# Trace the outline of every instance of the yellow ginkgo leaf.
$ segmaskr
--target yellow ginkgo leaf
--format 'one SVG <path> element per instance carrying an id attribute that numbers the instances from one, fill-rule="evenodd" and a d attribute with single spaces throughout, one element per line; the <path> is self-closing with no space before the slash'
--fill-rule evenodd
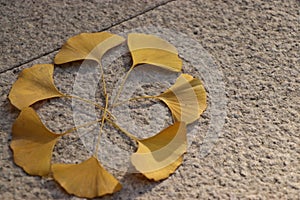
<path id="1" fill-rule="evenodd" d="M 54 66 L 51 64 L 38 64 L 23 70 L 19 76 L 17 80 L 13 85 L 9 95 L 10 102 L 16 107 L 21 110 L 22 108 L 27 107 L 38 101 L 50 98 L 60 97 L 65 95 L 58 91 L 54 84 L 53 77 Z"/>
<path id="2" fill-rule="evenodd" d="M 122 186 L 112 175 L 101 166 L 99 162 L 95 157 L 92 157 L 87 160 L 79 164 L 52 164 L 52 170 L 54 178 L 68 193 L 73 194 L 80 197 L 91 198 L 102 196 L 106 194 L 111 194 L 120 190 Z"/>
<path id="3" fill-rule="evenodd" d="M 174 172 L 178 166 L 182 163 L 182 156 L 186 151 L 187 146 L 186 137 L 186 127 L 185 123 L 181 122 L 175 122 L 175 123 L 154 136 L 146 139 L 138 140 L 138 151 L 131 156 L 131 161 L 133 165 L 137 170 L 143 174 L 149 179 L 153 179 L 157 181 L 167 178 L 170 174 Z"/>
<path id="4" fill-rule="evenodd" d="M 100 32 L 98 33 L 82 33 L 71 38 L 67 40 L 67 41 L 57 55 L 56 55 L 54 60 L 55 64 L 61 64 L 70 62 L 74 61 L 85 60 L 85 59 L 94 60 L 100 63 L 103 55 L 109 50 L 116 46 L 121 44 L 125 39 L 117 35 L 106 32 Z"/>
<path id="5" fill-rule="evenodd" d="M 128 46 L 132 56 L 133 60 L 133 66 L 140 64 L 149 64 L 154 65 L 170 70 L 178 72 L 182 70 L 182 60 L 178 57 L 178 53 L 175 47 L 169 43 L 155 36 L 151 35 L 136 33 L 132 33 L 128 35 Z"/>
<path id="6" fill-rule="evenodd" d="M 194 78 L 190 75 L 186 74 L 181 74 L 176 81 L 175 84 L 168 89 L 163 93 L 157 97 L 161 100 L 166 103 L 170 110 L 171 110 L 172 114 L 176 121 L 182 121 L 187 123 L 187 124 L 191 123 L 199 118 L 201 114 L 207 107 L 206 102 L 206 94 L 205 89 L 200 80 L 196 78 Z"/>
<path id="7" fill-rule="evenodd" d="M 14 123 L 12 129 L 12 140 L 10 146 L 13 151 L 13 155 L 15 163 L 24 169 L 28 173 L 32 175 L 38 175 L 43 176 L 47 175 L 50 171 L 50 167 L 53 148 L 57 140 L 61 135 L 55 134 L 50 131 L 45 127 L 36 113 L 30 106 L 26 108 L 22 109 L 20 114 Z"/>

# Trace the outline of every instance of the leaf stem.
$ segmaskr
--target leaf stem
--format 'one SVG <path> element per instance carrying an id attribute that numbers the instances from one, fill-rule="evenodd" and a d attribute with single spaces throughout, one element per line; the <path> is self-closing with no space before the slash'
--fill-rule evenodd
<path id="1" fill-rule="evenodd" d="M 127 101 L 123 101 L 112 105 L 112 108 L 119 106 L 121 104 L 128 103 L 126 102 L 142 99 L 158 99 L 158 96 L 137 96 L 139 97 L 135 97 L 125 100 Z"/>
<path id="2" fill-rule="evenodd" d="M 126 74 L 123 80 L 122 81 L 122 82 L 115 97 L 114 98 L 113 102 L 112 104 L 114 105 L 118 99 L 124 87 L 124 85 L 126 81 L 127 80 L 129 75 L 134 68 L 135 66 L 133 63 L 132 65 Z"/>
<path id="3" fill-rule="evenodd" d="M 103 87 L 103 94 L 105 98 L 105 105 L 101 121 L 101 125 L 97 140 L 96 146 L 94 154 L 94 155 L 98 160 L 98 152 L 100 141 L 101 136 L 104 125 L 105 119 L 107 118 L 106 116 L 108 105 L 108 99 L 109 99 L 108 97 L 106 83 L 104 73 L 103 67 L 100 61 L 99 64 L 98 62 L 101 72 L 102 75 L 101 76 Z"/>
<path id="4" fill-rule="evenodd" d="M 100 105 L 92 101 L 78 96 L 72 95 L 66 95 L 62 97 L 71 98 L 77 99 L 89 104 L 93 105 L 103 111 L 104 111 L 104 107 L 103 107 Z M 115 119 L 115 117 L 112 113 L 107 110 L 106 112 L 114 119 Z"/>
<path id="5" fill-rule="evenodd" d="M 62 135 L 66 135 L 67 134 L 75 131 L 79 129 L 80 128 L 85 127 L 96 123 L 102 120 L 98 119 L 97 120 L 88 122 L 78 126 L 76 126 L 67 130 L 63 133 L 62 134 Z"/>
<path id="6" fill-rule="evenodd" d="M 127 131 L 119 126 L 113 121 L 109 119 L 106 120 L 110 123 L 116 128 L 126 135 L 130 138 L 134 140 L 134 141 L 138 141 L 139 139 L 138 138 Z"/>

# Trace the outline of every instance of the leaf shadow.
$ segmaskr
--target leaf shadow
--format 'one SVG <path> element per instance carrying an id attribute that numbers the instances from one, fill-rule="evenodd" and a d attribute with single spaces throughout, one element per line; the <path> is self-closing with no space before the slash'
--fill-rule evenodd
<path id="1" fill-rule="evenodd" d="M 127 173 L 118 181 L 120 181 L 123 187 L 119 192 L 99 198 L 95 198 L 100 200 L 120 199 L 135 199 L 140 196 L 150 191 L 155 187 L 161 183 L 163 181 L 157 181 L 149 180 L 141 174 L 137 173 Z"/>

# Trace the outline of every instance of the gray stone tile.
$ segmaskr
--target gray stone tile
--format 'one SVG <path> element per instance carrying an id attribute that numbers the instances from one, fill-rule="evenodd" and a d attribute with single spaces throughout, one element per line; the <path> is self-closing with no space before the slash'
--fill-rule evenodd
<path id="1" fill-rule="evenodd" d="M 247 0 L 242 2 L 234 1 L 227 2 L 219 1 L 176 1 L 112 28 L 111 31 L 135 30 L 142 27 L 143 31 L 151 32 L 154 27 L 158 33 L 165 28 L 176 34 L 184 33 L 197 40 L 206 49 L 223 72 L 227 101 L 227 113 L 226 122 L 222 131 L 222 135 L 211 153 L 207 158 L 191 160 L 188 153 L 186 163 L 178 170 L 181 178 L 177 179 L 180 184 L 172 184 L 168 181 L 163 182 L 150 193 L 154 199 L 162 196 L 170 198 L 173 193 L 167 191 L 178 191 L 174 197 L 185 199 L 209 199 L 260 198 L 273 199 L 288 198 L 295 199 L 299 198 L 299 165 L 300 155 L 296 147 L 300 142 L 299 137 L 300 108 L 298 103 L 300 94 L 299 47 L 299 3 L 295 1 L 284 2 L 276 1 L 271 3 Z M 189 148 L 190 153 L 196 157 L 198 148 Z M 198 52 L 186 51 L 191 53 L 193 57 L 202 56 Z M 140 196 L 141 200 L 148 197 L 148 192 Z M 189 56 L 183 53 L 184 58 Z M 210 103 L 214 100 L 210 98 Z"/>
<path id="2" fill-rule="evenodd" d="M 242 2 L 200 1 L 178 1 L 172 2 L 113 27 L 109 31 L 116 33 L 137 30 L 150 33 L 164 34 L 166 29 L 173 33 L 174 38 L 165 38 L 175 43 L 176 37 L 183 33 L 195 40 L 209 53 L 223 75 L 220 81 L 224 83 L 226 99 L 213 98 L 214 88 L 208 85 L 210 78 L 219 74 L 212 73 L 207 77 L 203 77 L 205 73 L 200 70 L 201 77 L 209 93 L 209 106 L 200 122 L 202 129 L 197 129 L 199 135 L 194 135 L 191 142 L 183 164 L 172 176 L 161 182 L 155 183 L 144 179 L 140 176 L 129 174 L 120 179 L 123 185 L 124 189 L 118 193 L 102 199 L 243 199 L 299 199 L 300 170 L 299 133 L 300 115 L 299 98 L 300 94 L 299 47 L 299 3 L 295 1 L 284 2 L 280 1 L 267 2 L 246 0 Z M 12 109 L 6 98 L 11 86 L 21 69 L 30 66 L 34 63 L 50 63 L 56 52 L 32 61 L 13 70 L 8 70 L 0 75 L 1 94 L 0 98 L 1 132 L 0 156 L 2 161 L 0 165 L 3 174 L 0 178 L 0 186 L 4 199 L 40 198 L 47 199 L 77 199 L 64 193 L 52 181 L 29 176 L 13 164 L 8 143 L 10 139 L 10 128 L 17 114 L 16 110 Z M 209 155 L 205 157 L 199 157 L 200 152 L 209 124 L 212 124 L 212 106 L 215 101 L 219 102 L 226 101 L 226 112 L 225 123 L 215 144 Z M 193 74 L 200 73 L 193 70 L 194 64 L 188 61 L 194 57 L 203 56 L 191 47 L 178 46 L 181 51 L 180 55 L 185 59 L 186 71 Z M 63 88 L 72 86 L 71 78 L 73 71 L 66 66 L 66 72 L 57 71 L 55 75 L 63 81 L 55 81 Z M 116 62 L 116 67 L 111 73 L 121 73 L 121 63 Z M 65 158 L 68 152 L 72 158 L 76 156 L 70 149 L 65 152 L 58 152 Z M 61 127 L 72 124 L 67 119 L 62 123 L 55 123 Z M 61 108 L 61 113 L 69 113 L 68 108 Z M 51 127 L 52 121 L 48 119 L 44 121 Z M 47 116 L 48 110 L 42 110 L 41 114 Z"/>
<path id="3" fill-rule="evenodd" d="M 0 72 L 35 58 L 59 48 L 67 38 L 82 32 L 94 32 L 101 31 L 125 20 L 133 17 L 168 1 L 166 0 L 145 1 L 131 0 L 123 1 L 119 0 L 91 1 L 76 0 L 74 1 L 66 0 L 62 1 L 58 0 L 52 1 L 1 1 L 0 8 L 1 17 L 0 21 L 1 31 L 1 41 Z"/>

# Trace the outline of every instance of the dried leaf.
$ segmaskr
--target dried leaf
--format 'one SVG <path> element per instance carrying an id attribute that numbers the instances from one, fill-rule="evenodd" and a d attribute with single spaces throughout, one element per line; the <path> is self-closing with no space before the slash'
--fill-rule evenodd
<path id="1" fill-rule="evenodd" d="M 13 85 L 11 90 L 9 94 L 9 98 L 12 104 L 16 107 L 21 110 L 21 109 L 29 106 L 38 101 L 50 98 L 63 96 L 65 95 L 58 91 L 54 84 L 53 77 L 54 66 L 51 64 L 38 64 L 23 70 L 19 76 L 17 81 Z"/>
<path id="2" fill-rule="evenodd" d="M 91 157 L 80 164 L 55 164 L 51 166 L 52 151 L 59 137 L 63 135 L 101 121 L 101 126 L 98 132 L 98 140 L 94 148 L 94 156 L 97 155 L 100 137 L 105 122 L 109 122 L 129 137 L 138 142 L 138 150 L 131 157 L 131 161 L 134 167 L 148 178 L 157 181 L 167 178 L 180 166 L 183 160 L 183 155 L 187 150 L 186 124 L 195 121 L 206 108 L 206 94 L 200 80 L 186 74 L 181 74 L 173 86 L 160 95 L 156 96 L 145 96 L 139 98 L 153 98 L 162 100 L 170 109 L 174 118 L 175 123 L 154 136 L 146 139 L 139 139 L 134 136 L 114 123 L 112 115 L 109 116 L 105 113 L 110 113 L 108 109 L 116 106 L 115 102 L 118 98 L 131 71 L 139 64 L 152 64 L 176 72 L 180 72 L 182 68 L 182 62 L 175 47 L 169 43 L 155 36 L 135 33 L 128 35 L 128 46 L 133 59 L 133 64 L 125 76 L 112 105 L 108 105 L 108 96 L 101 59 L 106 52 L 124 41 L 122 37 L 106 32 L 99 33 L 83 33 L 70 38 L 55 57 L 55 64 L 61 64 L 86 59 L 98 62 L 102 73 L 102 87 L 105 100 L 105 107 L 89 100 L 76 96 L 62 94 L 55 86 L 52 78 L 54 66 L 50 64 L 35 65 L 23 71 L 12 87 L 9 96 L 11 103 L 22 111 L 13 125 L 11 146 L 15 163 L 20 166 L 29 174 L 45 176 L 52 172 L 54 179 L 69 193 L 81 197 L 92 198 L 114 193 L 120 190 L 122 186 L 115 177 L 102 167 L 96 156 Z M 54 97 L 63 97 L 74 98 L 98 107 L 102 110 L 101 120 L 95 120 L 70 129 L 63 134 L 55 134 L 46 128 L 36 113 L 30 106 L 38 101 Z"/>
<path id="3" fill-rule="evenodd" d="M 67 40 L 67 41 L 57 55 L 56 55 L 54 60 L 55 64 L 60 64 L 87 59 L 96 61 L 100 63 L 102 57 L 107 51 L 116 46 L 124 42 L 124 38 L 107 32 L 100 32 L 98 33 L 83 33 L 75 36 Z"/>
<path id="4" fill-rule="evenodd" d="M 151 35 L 142 34 L 136 33 L 132 33 L 128 35 L 128 46 L 132 56 L 133 60 L 133 66 L 140 64 L 149 64 L 154 65 L 170 70 L 178 72 L 182 70 L 182 60 L 178 57 L 178 53 L 175 47 L 169 43 L 155 36 Z"/>
<path id="5" fill-rule="evenodd" d="M 73 194 L 80 197 L 93 198 L 98 196 L 102 196 L 106 194 L 110 194 L 119 191 L 122 187 L 120 183 L 108 172 L 103 168 L 95 157 L 92 157 L 87 160 L 79 164 L 53 164 L 52 169 L 54 178 L 68 193 Z"/>
<path id="6" fill-rule="evenodd" d="M 175 122 L 175 123 L 162 131 L 156 135 L 152 137 L 138 141 L 138 148 L 137 152 L 132 155 L 131 158 L 132 163 L 138 171 L 142 173 L 149 179 L 153 179 L 157 181 L 163 179 L 167 178 L 170 174 L 174 172 L 178 166 L 182 163 L 182 156 L 186 151 L 187 146 L 186 137 L 186 127 L 185 123 L 181 122 Z"/>
<path id="7" fill-rule="evenodd" d="M 61 135 L 55 134 L 50 131 L 45 127 L 36 113 L 30 106 L 26 108 L 22 109 L 20 114 L 16 120 L 13 125 L 12 132 L 12 140 L 10 146 L 12 149 L 15 163 L 24 169 L 28 173 L 32 175 L 38 175 L 43 176 L 47 175 L 50 171 L 50 166 L 51 162 L 52 152 L 57 140 Z"/>
<path id="8" fill-rule="evenodd" d="M 182 121 L 187 123 L 187 124 L 191 123 L 199 118 L 201 114 L 207 107 L 206 102 L 206 94 L 205 89 L 202 84 L 200 80 L 196 78 L 194 78 L 190 75 L 186 74 L 181 74 L 176 81 L 175 84 L 165 91 L 165 92 L 158 96 L 158 98 L 165 102 L 170 109 L 176 121 Z"/>

